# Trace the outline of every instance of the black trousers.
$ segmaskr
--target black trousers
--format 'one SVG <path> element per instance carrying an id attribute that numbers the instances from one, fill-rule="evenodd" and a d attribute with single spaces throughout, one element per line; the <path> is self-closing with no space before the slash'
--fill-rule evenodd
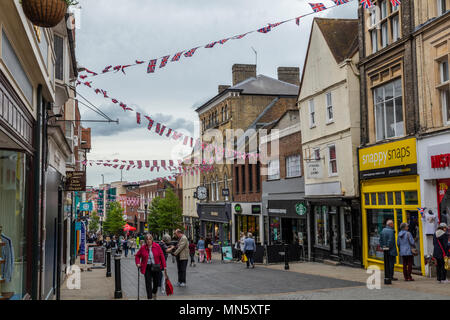
<path id="1" fill-rule="evenodd" d="M 159 281 L 160 281 L 160 275 L 161 271 L 153 272 L 151 270 L 151 265 L 147 264 L 145 275 L 145 279 L 146 289 L 148 299 L 152 299 L 152 293 L 155 294 L 157 293 Z"/>
<path id="2" fill-rule="evenodd" d="M 247 263 L 246 261 L 247 267 L 249 267 L 250 263 L 253 267 L 254 263 L 253 257 L 254 251 L 246 251 L 245 254 L 247 257 Z"/>
<path id="3" fill-rule="evenodd" d="M 447 271 L 445 268 L 445 263 L 443 258 L 436 258 L 437 264 L 436 270 L 437 272 L 437 281 L 446 280 L 447 272 Z"/>
<path id="4" fill-rule="evenodd" d="M 178 278 L 178 282 L 181 283 L 186 283 L 186 272 L 188 261 L 189 260 L 183 260 L 177 259 Z"/>
<path id="5" fill-rule="evenodd" d="M 190 258 L 191 258 L 190 262 L 191 266 L 193 264 L 195 264 L 195 253 L 190 253 Z"/>
<path id="6" fill-rule="evenodd" d="M 394 271 L 396 259 L 396 256 L 394 256 L 388 255 L 389 258 L 388 263 L 389 268 L 388 271 L 388 275 L 390 279 L 394 278 Z"/>

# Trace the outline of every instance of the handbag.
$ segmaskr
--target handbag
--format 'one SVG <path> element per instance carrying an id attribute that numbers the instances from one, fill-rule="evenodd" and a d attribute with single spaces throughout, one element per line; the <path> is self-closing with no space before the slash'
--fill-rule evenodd
<path id="1" fill-rule="evenodd" d="M 165 287 L 167 296 L 172 295 L 173 293 L 173 286 L 169 279 L 170 278 L 166 278 L 165 283 Z"/>
<path id="2" fill-rule="evenodd" d="M 248 259 L 245 253 L 242 255 L 241 261 L 243 262 L 247 262 L 248 260 Z"/>
<path id="3" fill-rule="evenodd" d="M 151 272 L 157 272 L 161 271 L 161 267 L 160 264 L 152 264 L 151 267 Z"/>
<path id="4" fill-rule="evenodd" d="M 449 257 L 446 255 L 441 243 L 440 242 L 438 239 L 436 239 L 443 253 L 444 261 L 444 266 L 445 270 L 450 270 L 450 264 Z"/>

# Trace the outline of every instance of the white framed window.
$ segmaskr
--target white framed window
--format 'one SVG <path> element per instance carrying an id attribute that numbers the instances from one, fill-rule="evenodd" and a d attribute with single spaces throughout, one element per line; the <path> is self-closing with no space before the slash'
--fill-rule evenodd
<path id="1" fill-rule="evenodd" d="M 446 0 L 437 0 L 437 14 L 438 16 L 442 15 L 447 11 L 446 6 Z"/>
<path id="2" fill-rule="evenodd" d="M 286 158 L 286 176 L 287 178 L 296 177 L 300 177 L 302 173 L 301 172 L 301 157 L 298 153 L 298 155 L 293 155 Z"/>
<path id="3" fill-rule="evenodd" d="M 332 100 L 332 96 L 331 92 L 328 92 L 326 95 L 326 117 L 327 123 L 333 122 L 333 109 Z"/>
<path id="4" fill-rule="evenodd" d="M 314 148 L 313 151 L 313 156 L 315 160 L 320 160 L 320 149 L 318 148 Z"/>
<path id="5" fill-rule="evenodd" d="M 337 165 L 337 164 L 336 145 L 330 145 L 328 146 L 329 164 L 328 168 L 329 172 L 329 176 L 334 176 L 338 174 Z"/>
<path id="6" fill-rule="evenodd" d="M 324 206 L 315 206 L 314 209 L 314 216 L 315 238 L 315 244 L 321 246 L 329 246 L 328 223 L 328 207 Z"/>
<path id="7" fill-rule="evenodd" d="M 280 179 L 279 160 L 280 159 L 272 159 L 274 160 L 270 160 L 268 164 L 268 180 L 273 180 Z"/>
<path id="8" fill-rule="evenodd" d="M 449 80 L 449 67 L 448 60 L 445 60 L 439 63 L 440 78 L 440 82 L 443 83 Z"/>
<path id="9" fill-rule="evenodd" d="M 443 115 L 444 124 L 450 125 L 450 89 L 448 85 L 445 89 L 441 90 L 441 99 L 442 103 Z"/>
<path id="10" fill-rule="evenodd" d="M 372 53 L 374 53 L 378 51 L 378 36 L 376 28 L 375 30 L 374 28 L 371 32 L 372 49 Z"/>
<path id="11" fill-rule="evenodd" d="M 388 138 L 404 136 L 403 106 L 402 101 L 402 87 L 401 78 L 399 78 L 374 89 L 373 89 L 375 117 L 376 137 L 377 141 L 383 140 Z"/>
<path id="12" fill-rule="evenodd" d="M 310 128 L 315 127 L 316 123 L 315 115 L 315 111 L 314 100 L 312 99 L 310 100 L 309 101 L 309 105 L 310 123 Z"/>
<path id="13" fill-rule="evenodd" d="M 341 233 L 341 250 L 348 251 L 346 252 L 352 253 L 353 249 L 352 240 L 352 221 L 351 208 L 347 207 L 340 207 L 340 211 Z"/>
<path id="14" fill-rule="evenodd" d="M 387 17 L 387 4 L 386 0 L 384 0 L 380 2 L 380 7 L 381 19 L 383 19 Z"/>
<path id="15" fill-rule="evenodd" d="M 394 42 L 398 40 L 399 38 L 399 15 L 397 15 L 393 17 L 391 21 L 392 35 L 392 41 Z M 396 6 L 395 8 L 397 8 Z"/>
<path id="16" fill-rule="evenodd" d="M 383 22 L 381 26 L 381 42 L 382 48 L 386 47 L 388 44 L 388 24 L 387 22 Z"/>

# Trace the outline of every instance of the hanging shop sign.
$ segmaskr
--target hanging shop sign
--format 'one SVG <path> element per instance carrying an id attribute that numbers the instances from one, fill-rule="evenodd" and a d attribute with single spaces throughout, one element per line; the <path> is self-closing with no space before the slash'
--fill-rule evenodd
<path id="1" fill-rule="evenodd" d="M 242 206 L 240 204 L 236 204 L 234 207 L 236 213 L 242 213 Z"/>
<path id="2" fill-rule="evenodd" d="M 86 173 L 83 171 L 68 171 L 70 172 L 66 172 L 66 181 L 65 190 L 68 191 L 85 191 L 86 189 Z"/>
<path id="3" fill-rule="evenodd" d="M 89 211 L 89 212 L 93 211 L 93 206 L 92 202 L 84 202 L 80 204 L 80 211 Z"/>
<path id="4" fill-rule="evenodd" d="M 307 210 L 307 209 L 304 203 L 298 203 L 295 205 L 296 213 L 300 216 L 306 215 L 305 214 Z"/>
<path id="5" fill-rule="evenodd" d="M 261 214 L 261 205 L 253 205 L 251 206 L 252 214 Z"/>
<path id="6" fill-rule="evenodd" d="M 364 148 L 359 150 L 360 179 L 367 179 L 392 177 L 417 174 L 416 138 L 410 138 L 389 143 L 377 145 L 372 147 Z"/>
<path id="7" fill-rule="evenodd" d="M 229 197 L 230 194 L 230 190 L 228 189 L 222 189 L 222 196 L 225 197 Z"/>

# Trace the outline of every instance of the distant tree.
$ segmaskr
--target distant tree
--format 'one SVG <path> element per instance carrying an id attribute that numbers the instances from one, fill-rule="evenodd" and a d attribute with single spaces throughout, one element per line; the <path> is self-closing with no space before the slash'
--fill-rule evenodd
<path id="1" fill-rule="evenodd" d="M 99 228 L 99 224 L 100 218 L 97 213 L 96 211 L 93 211 L 90 219 L 89 226 L 89 231 L 92 232 L 96 233 L 97 232 Z"/>
<path id="2" fill-rule="evenodd" d="M 162 199 L 159 197 L 155 197 L 152 201 L 150 206 L 149 209 L 149 213 L 147 218 L 148 228 L 149 231 L 154 234 L 158 234 L 159 235 L 161 231 L 160 226 L 158 222 L 158 219 L 160 212 L 159 204 Z"/>
<path id="3" fill-rule="evenodd" d="M 178 229 L 183 227 L 182 222 L 182 208 L 179 200 L 171 188 L 167 188 L 165 198 L 161 199 L 158 204 L 158 224 L 160 232 L 168 232 L 171 236 L 174 230 Z"/>
<path id="4" fill-rule="evenodd" d="M 106 219 L 103 224 L 103 231 L 112 235 L 116 235 L 123 234 L 123 227 L 125 226 L 125 222 L 123 218 L 123 213 L 124 209 L 121 206 L 119 202 L 111 202 L 107 211 L 106 215 Z"/>

